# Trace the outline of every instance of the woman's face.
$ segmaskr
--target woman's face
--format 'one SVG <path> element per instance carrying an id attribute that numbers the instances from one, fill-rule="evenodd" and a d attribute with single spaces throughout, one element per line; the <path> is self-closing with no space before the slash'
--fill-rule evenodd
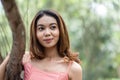
<path id="1" fill-rule="evenodd" d="M 44 48 L 48 48 L 55 47 L 59 39 L 59 30 L 58 25 L 56 19 L 50 16 L 45 15 L 39 19 L 37 23 L 37 27 L 36 30 L 37 28 L 36 32 L 37 38 L 40 43 Z"/>

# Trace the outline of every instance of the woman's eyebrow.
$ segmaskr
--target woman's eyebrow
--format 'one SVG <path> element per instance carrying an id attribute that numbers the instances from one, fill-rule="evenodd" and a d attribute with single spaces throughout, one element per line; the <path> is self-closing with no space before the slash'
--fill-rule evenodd
<path id="1" fill-rule="evenodd" d="M 49 26 L 53 25 L 57 25 L 57 23 L 50 23 Z M 41 26 L 42 27 L 45 25 L 41 24 L 37 24 L 37 27 Z"/>
<path id="2" fill-rule="evenodd" d="M 57 25 L 57 23 L 52 23 L 49 25 Z"/>
<path id="3" fill-rule="evenodd" d="M 37 27 L 40 26 L 45 26 L 42 24 L 38 24 Z"/>

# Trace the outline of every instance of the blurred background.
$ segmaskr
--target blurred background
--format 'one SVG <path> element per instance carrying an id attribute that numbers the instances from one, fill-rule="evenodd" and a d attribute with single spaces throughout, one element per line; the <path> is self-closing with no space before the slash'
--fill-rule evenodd
<path id="1" fill-rule="evenodd" d="M 26 38 L 27 43 L 26 44 L 26 50 L 29 50 L 29 32 L 30 24 L 33 18 L 38 11 L 42 9 L 51 9 L 55 10 L 59 12 L 63 18 L 67 26 L 71 43 L 71 47 L 73 51 L 78 52 L 79 52 L 79 59 L 80 57 L 82 63 L 81 65 L 83 69 L 83 80 L 120 80 L 120 0 L 16 0 L 17 5 L 19 9 L 22 19 L 25 25 L 27 37 Z M 0 57 L 5 57 L 8 52 L 10 52 L 12 45 L 12 34 L 5 14 L 0 0 L 0 53 L 1 53 Z"/>

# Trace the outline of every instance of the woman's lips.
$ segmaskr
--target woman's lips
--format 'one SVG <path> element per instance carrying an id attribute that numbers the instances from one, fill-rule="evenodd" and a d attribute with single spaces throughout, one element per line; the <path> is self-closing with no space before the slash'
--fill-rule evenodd
<path id="1" fill-rule="evenodd" d="M 49 39 L 45 39 L 43 40 L 47 43 L 50 43 L 53 39 L 54 38 L 50 38 Z"/>

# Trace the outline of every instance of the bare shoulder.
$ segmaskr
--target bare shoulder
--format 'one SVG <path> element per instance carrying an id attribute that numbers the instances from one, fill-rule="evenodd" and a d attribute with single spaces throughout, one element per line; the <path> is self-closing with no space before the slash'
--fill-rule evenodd
<path id="1" fill-rule="evenodd" d="M 71 70 L 77 72 L 75 71 L 80 71 L 81 73 L 82 69 L 81 65 L 74 61 L 73 62 L 71 66 Z"/>
<path id="2" fill-rule="evenodd" d="M 75 62 L 73 62 L 70 69 L 69 74 L 69 76 L 71 80 L 82 80 L 82 69 L 81 65 Z"/>

